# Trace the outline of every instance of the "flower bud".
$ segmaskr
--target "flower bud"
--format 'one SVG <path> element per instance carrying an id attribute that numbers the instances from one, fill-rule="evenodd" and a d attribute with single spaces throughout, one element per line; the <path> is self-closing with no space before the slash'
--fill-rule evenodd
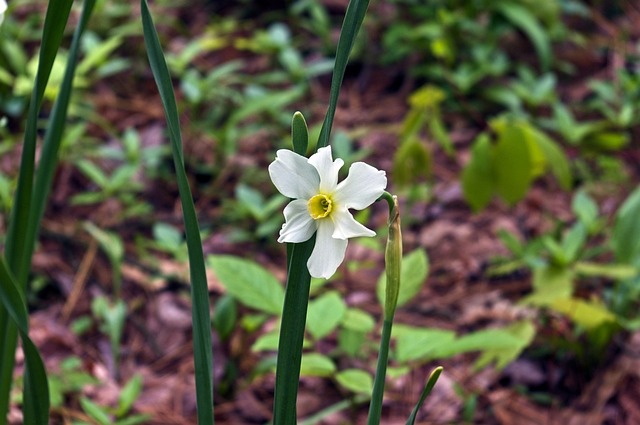
<path id="1" fill-rule="evenodd" d="M 397 196 L 393 196 L 393 201 L 394 205 L 390 212 L 388 232 L 388 237 L 385 252 L 385 265 L 386 277 L 385 300 L 385 319 L 391 320 L 394 315 L 397 303 L 400 286 L 400 282 L 402 255 L 402 240 L 399 210 Z"/>

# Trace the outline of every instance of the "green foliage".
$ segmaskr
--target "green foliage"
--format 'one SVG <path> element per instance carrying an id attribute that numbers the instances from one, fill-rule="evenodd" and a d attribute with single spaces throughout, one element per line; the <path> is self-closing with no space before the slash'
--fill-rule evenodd
<path id="1" fill-rule="evenodd" d="M 101 425 L 133 425 L 146 423 L 151 419 L 150 415 L 144 414 L 131 414 L 131 408 L 142 390 L 143 383 L 141 375 L 134 375 L 125 385 L 122 389 L 118 398 L 117 405 L 113 407 L 99 405 L 88 398 L 84 397 L 80 397 L 80 404 L 83 410 L 92 420 Z M 84 422 L 78 422 L 79 425 L 87 425 L 90 423 Z"/>
<path id="2" fill-rule="evenodd" d="M 259 265 L 252 261 L 225 255 L 212 255 L 207 258 L 208 264 L 212 267 L 218 278 L 225 287 L 228 293 L 246 305 L 263 312 L 277 315 L 281 313 L 284 297 L 284 291 L 282 286 L 272 274 Z"/>
<path id="3" fill-rule="evenodd" d="M 569 163 L 563 151 L 546 135 L 527 121 L 500 118 L 492 121 L 491 127 L 496 136 L 495 142 L 491 141 L 488 135 L 482 134 L 477 138 L 472 149 L 472 156 L 462 175 L 462 185 L 465 198 L 476 212 L 486 206 L 495 193 L 509 204 L 512 205 L 524 197 L 535 178 L 542 175 L 548 168 L 564 189 L 569 189 L 571 182 Z"/>
<path id="4" fill-rule="evenodd" d="M 398 295 L 397 308 L 405 304 L 416 296 L 425 282 L 429 271 L 429 264 L 426 252 L 422 249 L 418 249 L 404 256 L 402 261 L 400 282 L 400 290 Z M 376 291 L 379 302 L 383 307 L 385 304 L 385 285 L 386 277 L 383 272 L 378 280 Z"/>

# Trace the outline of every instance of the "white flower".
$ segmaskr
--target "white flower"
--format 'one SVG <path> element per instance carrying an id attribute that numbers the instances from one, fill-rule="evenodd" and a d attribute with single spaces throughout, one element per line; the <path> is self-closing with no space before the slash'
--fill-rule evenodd
<path id="1" fill-rule="evenodd" d="M 284 209 L 285 222 L 280 231 L 278 242 L 288 242 L 297 243 L 307 241 L 317 231 L 315 246 L 307 264 L 311 276 L 328 278 L 333 275 L 344 258 L 347 245 L 347 239 L 362 236 L 375 236 L 374 232 L 356 221 L 348 209 L 362 210 L 372 204 L 383 194 L 387 180 L 384 172 L 362 162 L 352 164 L 347 178 L 338 184 L 338 172 L 345 162 L 340 159 L 333 160 L 330 147 L 323 147 L 308 159 L 289 150 L 278 150 L 275 161 L 269 165 L 270 177 L 277 189 L 284 195 L 293 199 Z"/>
<path id="2" fill-rule="evenodd" d="M 4 14 L 7 8 L 7 4 L 5 0 L 0 0 L 0 24 L 2 23 L 4 16 Z"/>

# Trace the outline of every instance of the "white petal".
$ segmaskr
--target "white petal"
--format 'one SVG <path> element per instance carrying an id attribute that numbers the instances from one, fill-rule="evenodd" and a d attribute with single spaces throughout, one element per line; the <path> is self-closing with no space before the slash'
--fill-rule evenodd
<path id="1" fill-rule="evenodd" d="M 294 152 L 283 149 L 277 151 L 275 161 L 270 164 L 269 169 L 269 174 L 272 181 L 278 190 L 285 196 L 296 199 L 308 199 L 317 193 L 320 181 L 319 175 L 315 167 L 310 164 L 306 158 Z"/>
<path id="2" fill-rule="evenodd" d="M 334 225 L 334 230 L 332 236 L 333 238 L 342 239 L 364 236 L 375 236 L 376 233 L 358 222 L 354 218 L 347 209 L 341 209 L 333 212 L 331 215 Z"/>
<path id="3" fill-rule="evenodd" d="M 320 177 L 319 191 L 325 193 L 330 193 L 334 191 L 336 187 L 340 168 L 344 165 L 344 161 L 339 158 L 333 161 L 330 147 L 325 147 L 318 149 L 318 151 L 309 158 L 308 162 L 316 168 Z"/>
<path id="4" fill-rule="evenodd" d="M 311 276 L 316 277 L 330 278 L 335 272 L 344 259 L 347 243 L 347 239 L 336 239 L 331 236 L 334 230 L 333 222 L 328 219 L 318 220 L 319 224 L 314 248 L 307 264 Z"/>
<path id="5" fill-rule="evenodd" d="M 359 210 L 366 208 L 379 198 L 382 194 L 386 186 L 387 182 L 385 172 L 377 169 L 369 165 L 362 162 L 357 162 L 351 165 L 347 178 L 338 185 L 334 194 L 333 199 L 340 207 L 351 208 Z"/>
<path id="6" fill-rule="evenodd" d="M 309 214 L 306 200 L 293 200 L 284 209 L 285 222 L 280 231 L 279 243 L 285 242 L 298 243 L 303 242 L 311 238 L 316 229 L 316 223 Z"/>

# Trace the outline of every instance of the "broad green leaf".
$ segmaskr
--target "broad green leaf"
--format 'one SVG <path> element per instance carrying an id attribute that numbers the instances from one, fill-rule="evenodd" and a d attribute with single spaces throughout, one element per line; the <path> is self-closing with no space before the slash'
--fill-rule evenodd
<path id="1" fill-rule="evenodd" d="M 284 298 L 284 291 L 281 285 L 273 275 L 255 262 L 237 257 L 225 255 L 212 255 L 207 258 L 208 264 L 212 267 L 217 277 L 225 287 L 230 295 L 234 296 L 238 301 L 247 306 L 263 312 L 280 315 Z"/>
<path id="2" fill-rule="evenodd" d="M 405 185 L 415 184 L 421 178 L 427 178 L 431 171 L 431 164 L 432 160 L 430 151 L 422 143 L 416 136 L 411 138 L 404 140 L 394 155 L 392 175 L 396 184 Z"/>
<path id="3" fill-rule="evenodd" d="M 212 318 L 212 324 L 214 328 L 218 333 L 218 334 L 223 341 L 228 340 L 236 326 L 238 319 L 238 311 L 236 302 L 233 296 L 224 295 L 219 298 L 214 307 L 214 310 Z"/>
<path id="4" fill-rule="evenodd" d="M 336 329 L 342 320 L 347 310 L 346 305 L 341 296 L 337 291 L 329 291 L 309 303 L 307 318 L 307 328 L 310 334 L 317 340 L 326 336 Z"/>
<path id="5" fill-rule="evenodd" d="M 568 268 L 563 268 L 546 267 L 533 270 L 533 293 L 523 298 L 520 303 L 542 306 L 548 306 L 557 300 L 569 298 L 573 293 L 573 289 L 574 272 Z"/>
<path id="6" fill-rule="evenodd" d="M 569 317 L 577 324 L 589 329 L 593 329 L 605 323 L 617 323 L 616 316 L 603 305 L 599 303 L 573 298 L 557 299 L 551 306 L 552 309 L 561 313 L 565 314 Z"/>
<path id="7" fill-rule="evenodd" d="M 515 125 L 508 123 L 499 131 L 498 140 L 494 148 L 493 164 L 495 175 L 495 187 L 496 191 L 508 204 L 512 205 L 523 198 L 526 194 L 530 186 L 532 177 L 533 165 L 530 149 L 527 141 L 523 132 Z"/>
<path id="8" fill-rule="evenodd" d="M 336 367 L 333 361 L 327 356 L 317 353 L 308 353 L 303 355 L 301 364 L 300 375 L 305 376 L 317 376 L 324 377 L 329 376 L 335 373 Z"/>
<path id="9" fill-rule="evenodd" d="M 614 249 L 616 260 L 621 263 L 640 265 L 640 220 L 637 218 L 640 217 L 640 185 L 629 196 L 617 212 L 611 241 Z"/>
<path id="10" fill-rule="evenodd" d="M 342 319 L 341 324 L 344 328 L 355 331 L 365 333 L 371 332 L 375 326 L 375 319 L 368 313 L 362 310 L 355 308 L 348 308 L 345 313 Z"/>
<path id="11" fill-rule="evenodd" d="M 455 339 L 455 332 L 446 330 L 426 328 L 417 328 L 404 325 L 396 325 L 393 329 L 392 334 L 396 341 L 394 357 L 398 362 L 405 362 L 420 359 L 429 359 L 440 358 L 447 355 L 448 347 Z"/>
<path id="12" fill-rule="evenodd" d="M 251 351 L 255 352 L 266 351 L 277 351 L 278 347 L 279 337 L 279 330 L 277 330 L 272 332 L 266 333 L 258 337 L 258 338 L 251 347 Z"/>
<path id="13" fill-rule="evenodd" d="M 400 290 L 398 296 L 397 308 L 405 304 L 418 294 L 427 278 L 429 270 L 429 262 L 425 249 L 417 249 L 403 257 L 401 271 Z M 378 280 L 377 287 L 377 298 L 383 307 L 385 304 L 385 287 L 386 277 L 383 272 Z"/>
<path id="14" fill-rule="evenodd" d="M 335 378 L 340 385 L 346 389 L 355 393 L 370 395 L 373 389 L 373 377 L 367 372 L 360 369 L 347 369 L 336 374 Z"/>
<path id="15" fill-rule="evenodd" d="M 490 344 L 484 349 L 482 354 L 473 367 L 479 370 L 495 360 L 497 370 L 501 370 L 518 357 L 523 350 L 532 342 L 535 335 L 535 326 L 530 321 L 524 320 L 495 331 L 492 335 L 486 335 L 489 339 L 489 341 L 502 339 L 502 333 L 512 337 L 512 344 L 504 346 Z"/>
<path id="16" fill-rule="evenodd" d="M 481 134 L 474 142 L 471 153 L 471 160 L 464 169 L 461 176 L 463 194 L 465 199 L 476 212 L 484 208 L 490 201 L 495 190 L 495 177 L 493 169 L 493 147 L 490 139 L 487 134 Z"/>

